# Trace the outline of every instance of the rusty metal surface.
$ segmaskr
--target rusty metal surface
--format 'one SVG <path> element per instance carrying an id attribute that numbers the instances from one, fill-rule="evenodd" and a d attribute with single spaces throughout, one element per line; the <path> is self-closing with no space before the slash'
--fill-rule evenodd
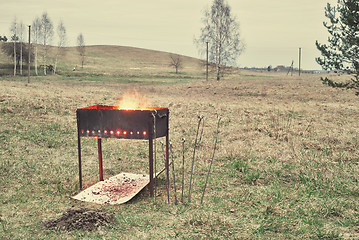
<path id="1" fill-rule="evenodd" d="M 154 110 L 119 110 L 112 106 L 107 106 L 95 105 L 87 108 L 77 109 L 78 125 L 79 132 L 81 137 L 115 138 L 130 139 L 149 139 L 150 132 L 154 123 L 156 123 L 156 138 L 166 136 L 168 132 L 168 116 L 169 110 L 166 108 L 158 108 Z M 154 121 L 153 116 L 157 119 Z"/>

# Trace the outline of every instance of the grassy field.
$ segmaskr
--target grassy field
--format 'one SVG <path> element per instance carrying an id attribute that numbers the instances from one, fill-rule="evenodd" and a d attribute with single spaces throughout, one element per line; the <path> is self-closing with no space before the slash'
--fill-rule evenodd
<path id="1" fill-rule="evenodd" d="M 181 75 L 174 75 L 168 67 L 156 71 L 156 67 L 148 72 L 116 74 L 111 69 L 107 75 L 97 69 L 93 74 L 49 76 L 33 77 L 31 84 L 26 84 L 27 79 L 22 77 L 13 78 L 4 76 L 0 78 L 0 200 L 0 239 L 244 239 L 359 239 L 359 160 L 358 142 L 359 124 L 356 118 L 359 114 L 358 99 L 353 92 L 334 89 L 322 85 L 317 75 L 289 76 L 278 74 L 253 73 L 242 71 L 227 76 L 219 83 L 212 78 L 207 82 L 203 80 L 204 75 L 197 70 L 184 68 Z M 117 105 L 119 96 L 134 88 L 160 107 L 170 107 L 170 138 L 173 143 L 178 197 L 181 185 L 181 138 L 186 138 L 185 193 L 184 203 L 174 205 L 174 191 L 171 185 L 171 203 L 167 203 L 164 174 L 159 177 L 157 202 L 150 198 L 147 188 L 127 204 L 116 206 L 103 206 L 75 201 L 69 198 L 78 191 L 76 109 L 95 104 Z M 104 171 L 105 178 L 124 172 L 147 173 L 147 142 L 103 139 Z M 59 231 L 45 229 L 41 223 L 44 219 L 59 216 L 69 207 L 88 207 L 100 209 L 115 215 L 115 222 L 109 226 L 90 231 L 81 230 Z M 98 180 L 97 148 L 95 139 L 82 138 L 84 183 L 87 187 Z M 196 155 L 192 202 L 188 202 L 189 176 L 199 114 L 205 116 L 204 133 Z M 201 196 L 212 152 L 218 113 L 222 118 L 215 159 L 204 201 L 200 204 Z M 163 139 L 157 139 L 156 144 L 159 158 L 162 154 L 160 144 Z"/>

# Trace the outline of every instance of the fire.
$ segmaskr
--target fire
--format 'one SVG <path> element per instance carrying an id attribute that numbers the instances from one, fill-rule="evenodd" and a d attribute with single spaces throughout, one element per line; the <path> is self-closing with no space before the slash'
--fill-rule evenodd
<path id="1" fill-rule="evenodd" d="M 126 92 L 119 100 L 119 104 L 118 109 L 125 110 L 153 110 L 154 108 L 153 104 L 148 100 L 147 100 L 145 96 L 141 96 L 134 88 L 132 92 Z"/>

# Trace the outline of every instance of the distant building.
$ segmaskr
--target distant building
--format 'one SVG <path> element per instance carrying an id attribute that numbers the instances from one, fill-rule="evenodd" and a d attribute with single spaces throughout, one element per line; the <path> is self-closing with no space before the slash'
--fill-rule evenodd
<path id="1" fill-rule="evenodd" d="M 284 72 L 289 70 L 289 67 L 286 67 L 282 65 L 278 65 L 280 66 L 275 67 L 273 70 L 277 72 Z"/>

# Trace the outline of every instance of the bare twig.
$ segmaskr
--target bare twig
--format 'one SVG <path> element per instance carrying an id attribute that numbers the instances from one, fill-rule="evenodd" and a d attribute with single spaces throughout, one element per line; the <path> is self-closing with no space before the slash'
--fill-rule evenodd
<path id="1" fill-rule="evenodd" d="M 202 115 L 202 125 L 200 137 L 198 142 L 198 146 L 200 144 L 202 139 L 204 128 L 204 118 Z"/>
<path id="2" fill-rule="evenodd" d="M 193 172 L 194 168 L 195 154 L 197 145 L 197 141 L 200 125 L 203 118 L 203 116 L 198 116 L 199 120 L 197 130 L 196 137 L 194 145 L 193 157 L 192 161 L 191 174 L 190 178 L 189 195 L 188 200 L 190 203 L 191 199 L 191 193 L 192 181 L 194 170 Z"/>
<path id="3" fill-rule="evenodd" d="M 166 182 L 167 194 L 168 204 L 169 202 L 169 181 L 167 173 L 166 176 Z M 164 145 L 163 141 L 161 141 L 161 144 L 163 155 L 166 162 L 166 156 L 164 150 Z"/>
<path id="4" fill-rule="evenodd" d="M 184 146 L 185 142 L 185 138 L 182 138 L 182 189 L 181 200 L 183 204 L 184 198 L 183 200 L 184 188 L 184 170 L 185 154 L 185 148 Z"/>
<path id="5" fill-rule="evenodd" d="M 203 200 L 204 196 L 208 181 L 212 165 L 214 158 L 216 147 L 218 136 L 219 130 L 219 126 L 221 118 L 219 115 L 217 118 L 218 119 L 216 135 L 215 139 L 213 152 L 212 157 L 210 164 L 209 170 L 208 171 L 206 180 L 202 196 L 201 200 L 201 204 L 203 204 Z"/>
<path id="6" fill-rule="evenodd" d="M 174 191 L 175 201 L 175 205 L 177 205 L 178 204 L 177 199 L 176 189 L 175 178 L 175 172 L 174 163 L 173 154 L 172 147 L 172 143 L 170 143 L 170 147 L 171 157 L 172 164 L 173 180 Z"/>

